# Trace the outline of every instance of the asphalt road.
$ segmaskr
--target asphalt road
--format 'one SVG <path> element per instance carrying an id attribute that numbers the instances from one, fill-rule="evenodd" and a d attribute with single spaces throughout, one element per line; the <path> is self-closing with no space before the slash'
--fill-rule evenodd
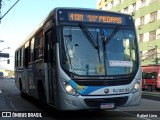
<path id="1" fill-rule="evenodd" d="M 155 101 L 153 96 L 149 97 L 154 99 L 142 99 L 141 105 L 139 106 L 125 107 L 118 108 L 114 110 L 106 111 L 107 110 L 101 111 L 75 111 L 61 112 L 54 109 L 50 107 L 48 107 L 45 109 L 40 107 L 38 101 L 29 97 L 23 98 L 21 98 L 20 93 L 16 86 L 15 87 L 14 79 L 0 79 L 0 114 L 2 114 L 7 115 L 3 112 L 11 112 L 12 116 L 13 117 L 0 117 L 0 120 L 38 120 L 67 120 L 65 119 L 72 120 L 111 120 L 145 120 L 159 120 L 160 118 L 156 118 L 160 115 L 160 102 L 157 98 Z M 38 117 L 32 117 L 32 113 L 36 113 Z M 158 93 L 158 95 L 156 97 L 160 95 Z"/>

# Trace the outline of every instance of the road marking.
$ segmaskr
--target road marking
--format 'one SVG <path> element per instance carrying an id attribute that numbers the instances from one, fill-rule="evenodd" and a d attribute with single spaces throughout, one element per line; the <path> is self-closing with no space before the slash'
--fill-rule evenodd
<path id="1" fill-rule="evenodd" d="M 1 89 L 0 92 L 1 93 L 2 93 Z"/>
<path id="2" fill-rule="evenodd" d="M 12 100 L 11 102 L 9 102 L 11 106 L 14 110 L 14 111 L 18 111 L 17 110 L 13 104 Z"/>

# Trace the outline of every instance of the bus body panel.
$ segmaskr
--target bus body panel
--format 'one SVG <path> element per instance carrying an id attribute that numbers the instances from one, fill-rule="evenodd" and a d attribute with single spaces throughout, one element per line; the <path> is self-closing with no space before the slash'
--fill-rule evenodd
<path id="1" fill-rule="evenodd" d="M 80 96 L 76 97 L 62 92 L 58 92 L 58 96 L 56 106 L 57 109 L 62 110 L 75 110 L 92 109 L 101 109 L 101 104 L 114 103 L 115 105 L 115 107 L 135 106 L 140 105 L 141 101 L 141 93 L 138 92 L 134 94 L 131 93 L 127 94 L 114 95 L 108 96 Z"/>
<path id="2" fill-rule="evenodd" d="M 102 103 L 106 104 L 109 103 L 114 103 L 116 108 L 117 107 L 124 106 L 122 107 L 129 106 L 135 106 L 140 105 L 141 101 L 141 97 L 142 91 L 137 92 L 135 93 L 131 93 L 132 89 L 129 89 L 131 90 L 127 92 L 129 93 L 121 93 L 121 90 L 125 90 L 127 88 L 128 91 L 128 88 L 133 88 L 135 81 L 132 81 L 132 83 L 128 85 L 120 86 L 115 87 L 117 86 L 104 87 L 108 89 L 111 88 L 110 91 L 112 91 L 113 94 L 104 94 L 104 90 L 100 91 L 97 95 L 83 95 L 75 96 L 67 94 L 65 93 L 67 92 L 63 91 L 63 87 L 61 83 L 63 81 L 59 81 L 59 89 L 60 87 L 62 91 L 57 91 L 56 94 L 57 92 L 56 96 L 58 96 L 55 103 L 56 108 L 60 110 L 75 110 L 92 109 L 100 109 Z M 68 79 L 68 76 L 64 75 L 62 74 L 64 74 L 60 68 L 59 70 L 60 78 L 63 79 Z M 136 74 L 135 79 L 141 79 L 141 68 L 140 66 L 138 73 L 137 71 L 137 76 Z M 113 88 L 120 90 L 120 92 L 113 93 Z M 86 87 L 88 86 L 83 86 Z M 93 87 L 95 86 L 90 86 Z M 93 88 L 92 90 L 94 91 Z M 68 81 L 70 81 L 69 79 Z M 141 84 L 142 86 L 142 83 Z"/>

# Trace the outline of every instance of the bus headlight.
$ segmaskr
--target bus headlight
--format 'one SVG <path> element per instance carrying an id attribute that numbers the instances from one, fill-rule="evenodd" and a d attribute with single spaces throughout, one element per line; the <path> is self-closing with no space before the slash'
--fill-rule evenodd
<path id="1" fill-rule="evenodd" d="M 67 85 L 66 84 L 65 89 L 68 93 L 73 93 L 74 90 L 73 87 L 69 86 L 71 85 Z"/>
<path id="2" fill-rule="evenodd" d="M 134 93 L 138 92 L 141 88 L 141 83 L 139 79 L 135 84 L 131 92 Z"/>
<path id="3" fill-rule="evenodd" d="M 79 94 L 68 82 L 64 81 L 63 80 L 63 84 L 62 82 L 64 88 L 67 93 L 75 96 L 78 96 Z"/>

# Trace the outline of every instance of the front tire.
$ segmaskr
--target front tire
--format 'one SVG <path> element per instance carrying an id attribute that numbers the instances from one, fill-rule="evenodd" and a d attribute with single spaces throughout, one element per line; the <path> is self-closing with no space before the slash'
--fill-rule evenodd
<path id="1" fill-rule="evenodd" d="M 147 90 L 148 92 L 152 92 L 153 91 L 152 86 L 153 85 L 148 85 Z"/>

